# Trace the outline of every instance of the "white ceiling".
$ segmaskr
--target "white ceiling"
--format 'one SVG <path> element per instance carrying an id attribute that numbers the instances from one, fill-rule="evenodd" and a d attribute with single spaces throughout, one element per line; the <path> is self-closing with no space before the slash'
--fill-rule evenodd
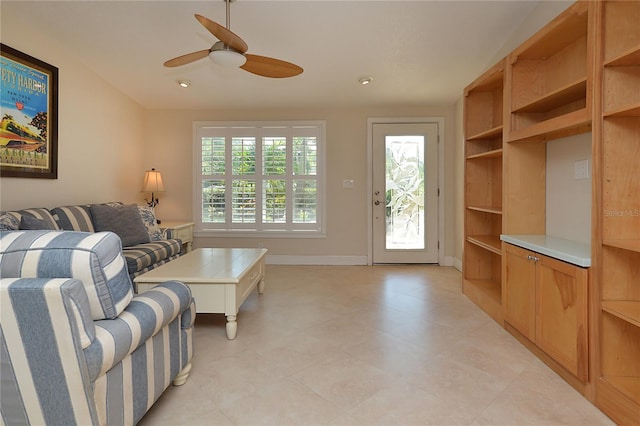
<path id="1" fill-rule="evenodd" d="M 278 58 L 298 64 L 304 68 L 304 74 L 285 80 L 260 77 L 239 69 L 225 69 L 205 59 L 177 68 L 164 68 L 163 62 L 178 55 L 209 48 L 217 40 L 196 21 L 193 14 L 198 13 L 225 26 L 226 13 L 224 0 L 196 1 L 3 1 L 0 5 L 3 20 L 16 16 L 29 17 L 26 21 L 69 49 L 73 56 L 147 109 L 288 108 L 375 106 L 414 106 L 432 104 L 450 104 L 460 97 L 465 86 L 490 65 L 495 55 L 539 1 L 401 1 L 305 1 L 238 0 L 231 4 L 231 29 L 248 43 L 250 53 Z M 373 83 L 365 87 L 358 84 L 358 77 L 373 76 Z M 192 87 L 183 90 L 175 82 L 181 79 L 192 81 Z"/>

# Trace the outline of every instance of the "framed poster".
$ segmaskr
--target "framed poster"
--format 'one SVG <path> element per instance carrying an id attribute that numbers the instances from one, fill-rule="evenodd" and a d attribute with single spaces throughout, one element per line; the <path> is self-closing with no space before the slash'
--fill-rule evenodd
<path id="1" fill-rule="evenodd" d="M 0 177 L 13 177 L 57 179 L 58 85 L 58 72 L 57 68 L 5 45 L 0 43 L 0 67 L 1 75 L 0 98 Z"/>

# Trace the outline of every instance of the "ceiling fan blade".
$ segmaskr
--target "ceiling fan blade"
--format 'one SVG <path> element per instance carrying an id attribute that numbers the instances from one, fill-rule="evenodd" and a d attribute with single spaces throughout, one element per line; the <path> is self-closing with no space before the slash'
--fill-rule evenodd
<path id="1" fill-rule="evenodd" d="M 187 64 L 203 58 L 207 57 L 210 51 L 208 48 L 204 50 L 198 51 L 186 54 L 169 60 L 164 63 L 164 67 L 175 67 Z"/>
<path id="2" fill-rule="evenodd" d="M 283 78 L 292 77 L 300 74 L 303 72 L 303 68 L 289 62 L 259 55 L 245 54 L 247 60 L 245 64 L 240 67 L 244 70 L 260 76 L 275 78 Z"/>
<path id="3" fill-rule="evenodd" d="M 199 14 L 195 14 L 196 19 L 212 34 L 221 41 L 241 53 L 245 53 L 248 49 L 248 46 L 244 40 L 227 28 Z"/>

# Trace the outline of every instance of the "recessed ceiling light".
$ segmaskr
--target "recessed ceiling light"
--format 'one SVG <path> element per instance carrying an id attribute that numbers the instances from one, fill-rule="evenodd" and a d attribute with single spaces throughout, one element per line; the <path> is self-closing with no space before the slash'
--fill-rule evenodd
<path id="1" fill-rule="evenodd" d="M 191 82 L 187 80 L 178 80 L 177 82 L 179 85 L 180 86 L 184 88 L 188 88 L 191 84 Z"/>
<path id="2" fill-rule="evenodd" d="M 367 85 L 371 83 L 373 79 L 371 79 L 373 78 L 368 76 L 366 77 L 362 77 L 358 80 L 361 85 Z"/>

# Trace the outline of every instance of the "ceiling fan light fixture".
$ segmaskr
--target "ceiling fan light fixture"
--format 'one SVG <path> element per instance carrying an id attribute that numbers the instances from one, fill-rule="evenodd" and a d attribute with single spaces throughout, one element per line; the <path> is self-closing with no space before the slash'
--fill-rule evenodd
<path id="1" fill-rule="evenodd" d="M 191 83 L 190 81 L 186 80 L 178 80 L 177 82 L 179 86 L 183 88 L 187 88 L 190 87 Z"/>
<path id="2" fill-rule="evenodd" d="M 231 47 L 221 42 L 217 42 L 214 46 L 209 54 L 211 61 L 219 65 L 226 67 L 239 67 L 245 64 L 247 59 L 243 54 L 237 51 Z"/>

